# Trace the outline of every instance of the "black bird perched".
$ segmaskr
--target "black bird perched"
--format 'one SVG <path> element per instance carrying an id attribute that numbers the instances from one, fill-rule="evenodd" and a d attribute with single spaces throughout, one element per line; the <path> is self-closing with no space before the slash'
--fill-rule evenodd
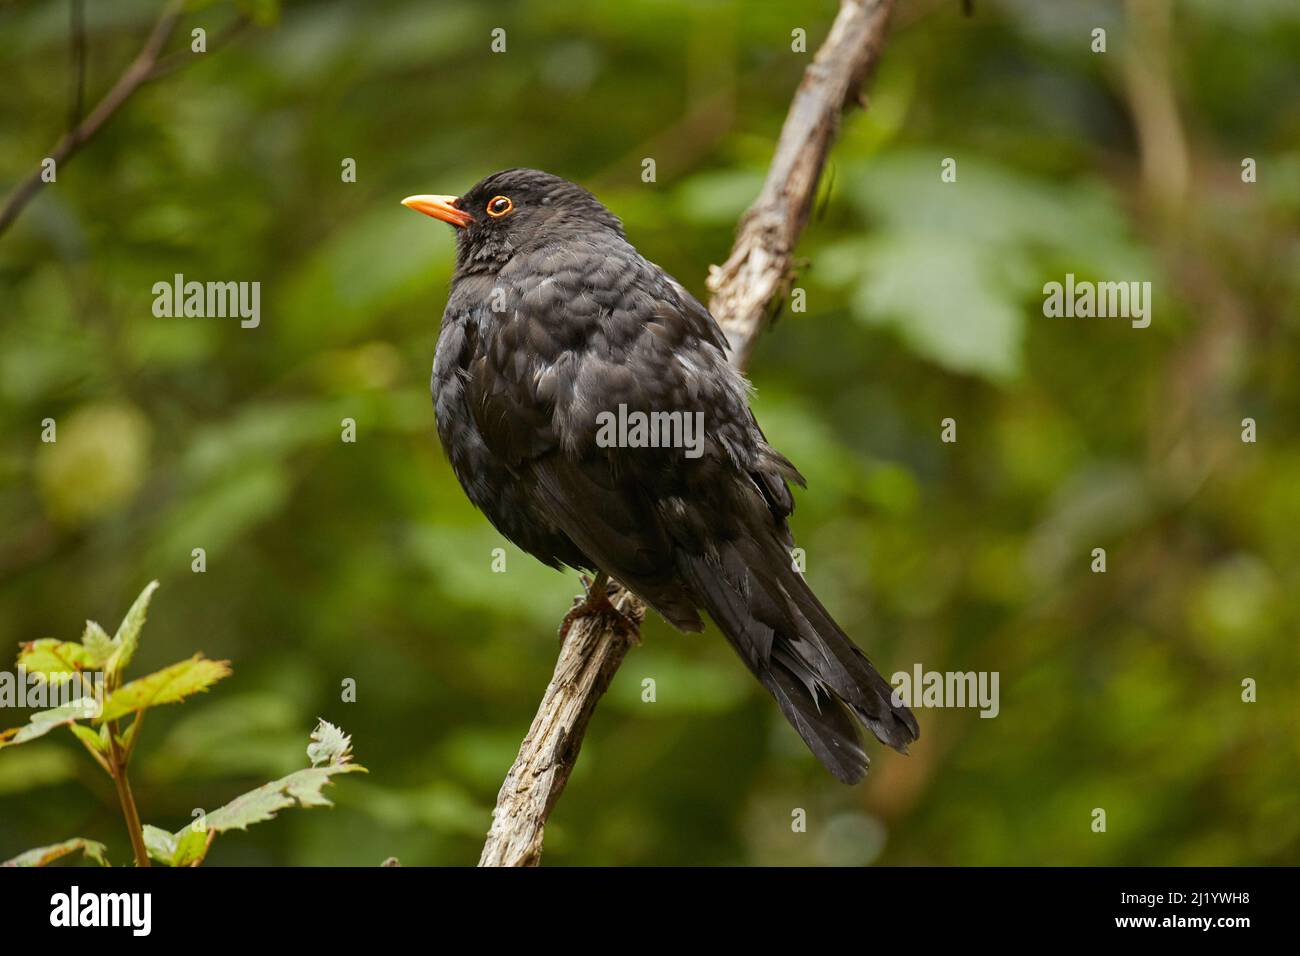
<path id="1" fill-rule="evenodd" d="M 438 431 L 454 472 L 471 500 L 503 535 L 546 564 L 600 572 L 573 614 L 615 613 L 607 598 L 606 580 L 613 577 L 682 631 L 702 631 L 699 609 L 706 610 L 818 759 L 841 781 L 857 783 L 869 767 L 855 716 L 883 742 L 903 752 L 920 732 L 911 711 L 891 701 L 891 687 L 843 632 L 793 566 L 787 518 L 795 506 L 787 482 L 804 483 L 794 465 L 768 444 L 748 405 L 748 383 L 726 360 L 726 337 L 704 306 L 629 243 L 620 221 L 586 189 L 536 169 L 511 169 L 489 176 L 460 197 L 426 195 L 407 197 L 402 204 L 457 227 L 457 261 L 434 360 L 432 387 Z M 652 422 L 677 424 L 679 440 L 693 422 L 705 424 L 693 447 L 633 447 L 632 432 L 610 442 L 612 415 L 634 423 L 637 412 Z"/>

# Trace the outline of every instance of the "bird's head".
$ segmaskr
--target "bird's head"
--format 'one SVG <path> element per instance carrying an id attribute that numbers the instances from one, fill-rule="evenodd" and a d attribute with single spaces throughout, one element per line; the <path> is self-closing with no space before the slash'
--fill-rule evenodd
<path id="1" fill-rule="evenodd" d="M 414 195 L 402 200 L 402 204 L 456 227 L 458 269 L 500 267 L 518 251 L 547 243 L 561 243 L 570 238 L 599 238 L 603 231 L 624 238 L 621 222 L 587 190 L 559 177 L 535 169 L 517 168 L 491 174 L 458 197 L 443 195 Z"/>

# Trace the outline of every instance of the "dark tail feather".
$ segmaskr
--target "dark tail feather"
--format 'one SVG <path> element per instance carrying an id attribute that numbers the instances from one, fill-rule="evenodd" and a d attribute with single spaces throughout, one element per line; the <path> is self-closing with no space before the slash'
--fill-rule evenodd
<path id="1" fill-rule="evenodd" d="M 778 663 L 773 666 L 752 669 L 777 702 L 782 712 L 820 762 L 841 782 L 852 784 L 862 781 L 871 762 L 862 746 L 856 723 L 838 699 L 809 689 L 805 675 Z"/>
<path id="2" fill-rule="evenodd" d="M 731 543 L 716 558 L 686 557 L 681 573 L 740 656 L 777 701 L 784 715 L 823 765 L 842 782 L 857 783 L 870 766 L 853 716 L 865 724 L 879 740 L 902 752 L 919 736 L 919 726 L 909 710 L 892 702 L 892 688 L 841 630 L 774 541 L 769 548 L 751 540 Z"/>

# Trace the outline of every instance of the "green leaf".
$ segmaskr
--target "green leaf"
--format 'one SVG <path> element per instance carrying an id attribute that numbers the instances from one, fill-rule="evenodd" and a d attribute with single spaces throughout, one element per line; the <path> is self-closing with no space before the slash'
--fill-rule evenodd
<path id="1" fill-rule="evenodd" d="M 231 673 L 228 661 L 214 661 L 197 654 L 190 659 L 176 663 L 145 677 L 134 680 L 124 685 L 110 695 L 98 720 L 102 722 L 114 720 L 126 714 L 143 710 L 157 705 L 178 702 L 190 695 L 203 691 Z"/>
<path id="2" fill-rule="evenodd" d="M 81 643 L 94 662 L 93 666 L 98 669 L 103 667 L 112 655 L 114 648 L 112 640 L 98 623 L 87 620 Z"/>
<path id="3" fill-rule="evenodd" d="M 103 844 L 83 838 L 78 837 L 53 845 L 32 849 L 0 864 L 5 867 L 43 867 L 56 860 L 80 850 L 90 859 L 102 866 L 109 866 L 105 853 L 106 849 Z"/>
<path id="4" fill-rule="evenodd" d="M 205 854 L 208 840 L 207 833 L 202 830 L 195 830 L 192 824 L 174 835 L 151 825 L 143 825 L 143 836 L 147 851 L 152 859 L 169 866 L 187 866 L 201 860 Z"/>
<path id="5" fill-rule="evenodd" d="M 36 673 L 57 684 L 66 683 L 77 672 L 107 670 L 120 673 L 135 653 L 149 600 L 158 583 L 153 581 L 137 599 L 121 625 L 116 638 L 110 639 L 99 623 L 87 620 L 81 643 L 47 638 L 21 644 L 17 665 L 29 673 Z"/>
<path id="6" fill-rule="evenodd" d="M 114 650 L 108 662 L 108 672 L 114 675 L 122 673 L 132 660 L 138 646 L 140 632 L 145 621 L 147 609 L 152 596 L 159 584 L 156 580 L 150 582 L 137 598 L 127 613 L 113 638 Z"/>
<path id="7" fill-rule="evenodd" d="M 51 637 L 21 644 L 16 665 L 29 673 L 40 674 L 53 683 L 61 685 L 71 679 L 78 672 L 97 669 L 103 662 L 80 643 L 61 641 Z"/>
<path id="8" fill-rule="evenodd" d="M 93 752 L 106 753 L 108 749 L 108 745 L 101 734 L 88 727 L 74 722 L 69 725 L 69 730 L 89 747 Z"/>
<path id="9" fill-rule="evenodd" d="M 32 714 L 27 724 L 19 728 L 12 728 L 0 733 L 0 749 L 20 744 L 41 737 L 58 727 L 71 724 L 77 720 L 93 718 L 98 712 L 98 704 L 93 698 L 85 697 L 70 702 L 60 707 Z"/>
<path id="10" fill-rule="evenodd" d="M 250 825 L 272 819 L 281 810 L 298 805 L 303 807 L 328 806 L 333 805 L 322 793 L 322 789 L 333 775 L 357 771 L 366 772 L 359 765 L 344 761 L 301 770 L 242 795 L 206 817 L 208 829 L 219 833 L 234 829 L 245 829 Z"/>
<path id="11" fill-rule="evenodd" d="M 303 807 L 332 806 L 321 791 L 333 775 L 354 772 L 367 772 L 364 767 L 351 762 L 350 738 L 337 727 L 321 719 L 311 736 L 308 754 L 313 761 L 328 761 L 323 765 L 300 770 L 242 795 L 205 817 L 199 830 L 192 824 L 172 835 L 153 827 L 145 826 L 146 846 L 153 858 L 168 865 L 181 866 L 197 864 L 204 858 L 212 839 L 216 834 L 236 829 L 243 830 L 251 825 L 273 819 L 279 811 L 296 805 Z"/>
<path id="12" fill-rule="evenodd" d="M 350 757 L 351 738 L 342 732 L 337 726 L 318 718 L 318 725 L 311 735 L 312 742 L 307 746 L 307 754 L 314 768 L 323 762 L 331 765 L 340 762 L 347 762 Z"/>
<path id="13" fill-rule="evenodd" d="M 179 867 L 196 865 L 204 859 L 215 833 L 206 829 L 195 829 L 193 824 L 175 835 L 176 843 L 176 848 L 170 865 Z"/>
<path id="14" fill-rule="evenodd" d="M 177 844 L 177 838 L 167 831 L 149 824 L 143 824 L 142 833 L 144 843 L 149 856 L 156 861 L 169 865 L 175 853 Z"/>
<path id="15" fill-rule="evenodd" d="M 208 833 L 204 830 L 196 830 L 192 824 L 173 835 L 163 829 L 145 824 L 142 829 L 146 849 L 150 857 L 160 863 L 171 867 L 189 866 L 201 861 L 206 854 L 208 843 Z"/>
<path id="16" fill-rule="evenodd" d="M 119 739 L 122 747 L 128 750 L 132 747 L 134 739 L 140 725 L 140 719 L 138 715 L 125 730 L 120 735 Z M 108 725 L 106 725 L 100 730 L 106 730 Z"/>
<path id="17" fill-rule="evenodd" d="M 150 823 L 146 823 L 140 831 L 144 836 L 144 847 L 155 860 L 166 863 L 172 861 L 172 856 L 175 851 L 175 837 L 167 831 Z"/>

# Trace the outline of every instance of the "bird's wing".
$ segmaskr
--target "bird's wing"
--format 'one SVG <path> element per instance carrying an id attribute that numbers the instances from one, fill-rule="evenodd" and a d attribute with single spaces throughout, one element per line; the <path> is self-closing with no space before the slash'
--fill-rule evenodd
<path id="1" fill-rule="evenodd" d="M 760 487 L 773 501 L 776 516 L 789 512 L 789 494 L 779 470 L 784 459 L 766 446 L 749 410 L 745 383 L 726 361 L 724 337 L 705 309 L 664 273 L 635 254 L 616 256 L 595 249 L 576 252 L 571 248 L 531 261 L 532 273 L 524 277 L 504 269 L 498 279 L 506 306 L 484 323 L 466 374 L 468 404 L 483 444 L 511 467 L 528 496 L 534 522 L 560 528 L 596 565 L 632 589 L 677 626 L 695 631 L 700 625 L 694 605 L 678 579 L 673 552 L 685 539 L 704 549 L 713 533 L 709 504 L 737 476 Z M 677 447 L 634 447 L 606 441 L 611 419 L 673 414 Z"/>
<path id="2" fill-rule="evenodd" d="M 519 481 L 517 470 L 499 450 L 486 440 L 473 409 L 480 403 L 471 372 L 480 348 L 480 330 L 492 320 L 479 309 L 452 302 L 444 315 L 432 376 L 432 386 L 437 424 L 442 447 L 469 499 L 503 535 L 542 562 L 558 569 L 562 564 L 580 568 L 591 568 L 591 562 L 560 529 L 534 515 L 528 488 Z"/>

